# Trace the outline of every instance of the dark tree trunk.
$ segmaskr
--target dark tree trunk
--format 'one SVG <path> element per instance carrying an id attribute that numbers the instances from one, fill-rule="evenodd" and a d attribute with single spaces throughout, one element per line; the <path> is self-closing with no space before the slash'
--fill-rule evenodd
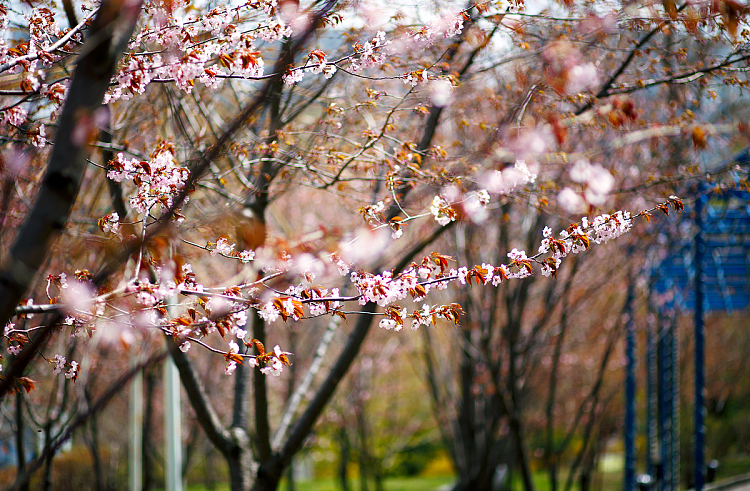
<path id="1" fill-rule="evenodd" d="M 358 402 L 355 406 L 358 438 L 360 450 L 359 453 L 360 491 L 368 491 L 368 477 L 371 471 L 370 464 L 369 446 L 366 423 L 365 406 L 364 401 L 358 396 L 362 388 L 357 384 L 356 390 Z"/>
<path id="2" fill-rule="evenodd" d="M 289 377 L 287 387 L 287 392 L 286 401 L 289 402 L 295 390 L 297 375 L 297 365 L 296 363 L 289 366 Z M 287 491 L 295 491 L 294 460 L 292 457 L 289 461 L 286 473 L 287 483 Z M 289 330 L 289 351 L 293 353 L 297 352 L 296 332 L 293 325 Z"/>
<path id="3" fill-rule="evenodd" d="M 106 480 L 104 476 L 104 472 L 102 467 L 101 456 L 99 450 L 98 431 L 97 418 L 95 414 L 88 421 L 86 425 L 85 442 L 91 455 L 93 469 L 97 491 L 105 491 L 106 487 Z M 86 403 L 89 407 L 93 403 L 89 387 L 85 387 L 84 392 Z"/>
<path id="4" fill-rule="evenodd" d="M 283 464 L 276 454 L 268 460 L 260 465 L 257 472 L 255 483 L 253 487 L 253 491 L 276 491 L 278 487 L 281 477 L 286 465 Z"/>
<path id="5" fill-rule="evenodd" d="M 50 491 L 52 484 L 52 471 L 54 456 L 50 452 L 45 460 L 44 470 L 43 491 Z M 45 453 L 48 452 L 51 441 L 52 426 L 51 421 L 48 421 L 44 426 L 44 431 Z"/>
<path id="6" fill-rule="evenodd" d="M 339 480 L 342 490 L 343 491 L 349 491 L 349 484 L 347 472 L 348 464 L 350 460 L 350 445 L 347 431 L 346 430 L 345 422 L 342 417 L 342 424 L 338 430 L 338 437 L 340 448 L 340 457 L 338 473 Z"/>
<path id="7" fill-rule="evenodd" d="M 94 113 L 100 106 L 118 62 L 134 29 L 141 6 L 141 1 L 125 2 L 112 0 L 103 2 L 90 27 L 90 34 L 78 60 L 58 124 L 53 149 L 35 201 L 17 235 L 0 271 L 0 325 L 5 325 L 14 314 L 16 306 L 28 289 L 54 242 L 65 227 L 79 191 L 89 149 L 87 142 L 75 137 L 77 131 L 93 129 Z M 36 355 L 36 351 L 47 342 L 53 331 L 49 328 L 42 331 L 13 362 L 0 386 L 0 397 L 6 393 Z"/>
<path id="8" fill-rule="evenodd" d="M 15 421 L 16 427 L 16 436 L 17 464 L 18 474 L 21 475 L 26 472 L 26 461 L 24 435 L 23 408 L 23 393 L 19 391 L 16 395 Z M 28 491 L 29 489 L 28 480 L 18 489 L 21 491 Z"/>
<path id="9" fill-rule="evenodd" d="M 97 491 L 105 491 L 107 488 L 102 465 L 101 456 L 99 451 L 98 432 L 97 417 L 92 417 L 88 424 L 90 436 L 89 448 L 92 458 L 93 468 L 95 477 L 96 487 Z"/>
<path id="10" fill-rule="evenodd" d="M 156 371 L 153 369 L 149 369 L 144 372 L 145 386 L 145 392 L 144 399 L 145 403 L 142 427 L 142 451 L 143 491 L 149 491 L 154 488 L 155 484 L 154 468 L 155 452 L 152 435 L 153 417 L 153 409 L 154 393 L 157 382 Z"/>
<path id="11" fill-rule="evenodd" d="M 204 485 L 208 491 L 213 491 L 216 489 L 217 478 L 216 467 L 216 454 L 214 449 L 210 449 L 207 453 L 205 462 L 204 471 Z"/>
<path id="12" fill-rule="evenodd" d="M 379 461 L 377 462 L 373 462 L 373 475 L 375 487 L 375 491 L 384 491 L 382 468 Z"/>
<path id="13" fill-rule="evenodd" d="M 286 477 L 287 481 L 287 491 L 295 491 L 296 485 L 295 487 L 294 472 L 294 459 L 291 459 L 289 464 L 285 472 Z"/>

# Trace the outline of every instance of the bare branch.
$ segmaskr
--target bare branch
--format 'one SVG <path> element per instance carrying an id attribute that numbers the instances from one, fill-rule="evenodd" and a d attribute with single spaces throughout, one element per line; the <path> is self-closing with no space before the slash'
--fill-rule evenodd
<path id="1" fill-rule="evenodd" d="M 135 26 L 141 4 L 140 0 L 129 3 L 118 0 L 105 0 L 98 11 L 77 66 L 61 116 L 52 154 L 35 203 L 18 234 L 7 259 L 0 272 L 0 325 L 5 325 L 14 314 L 15 308 L 33 280 L 52 243 L 63 229 L 68 220 L 80 186 L 88 148 L 86 137 L 95 127 L 94 113 L 99 108 L 122 53 Z M 20 376 L 32 355 L 29 345 L 13 365 L 6 379 L 0 386 L 0 398 L 6 393 L 15 377 Z M 50 329 L 36 338 L 33 344 L 46 342 Z"/>

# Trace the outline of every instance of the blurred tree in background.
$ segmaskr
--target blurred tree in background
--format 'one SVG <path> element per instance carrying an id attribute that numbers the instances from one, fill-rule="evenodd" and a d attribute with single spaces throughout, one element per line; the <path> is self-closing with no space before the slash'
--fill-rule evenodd
<path id="1" fill-rule="evenodd" d="M 125 413 L 123 390 L 135 373 L 146 370 L 145 487 L 154 486 L 159 474 L 159 385 L 152 368 L 169 355 L 177 366 L 190 410 L 184 474 L 200 464 L 211 483 L 223 456 L 232 490 L 275 490 L 295 457 L 326 438 L 339 463 L 339 482 L 348 487 L 348 461 L 357 461 L 363 486 L 371 477 L 378 489 L 393 467 L 421 467 L 403 455 L 424 444 L 445 446 L 459 478 L 455 489 L 488 489 L 503 464 L 534 490 L 533 471 L 542 465 L 552 488 L 588 487 L 607 440 L 619 435 L 624 301 L 629 286 L 643 299 L 642 271 L 662 220 L 684 208 L 680 196 L 695 182 L 746 189 L 748 169 L 713 165 L 749 141 L 741 95 L 749 80 L 747 6 L 733 0 L 677 3 L 555 2 L 525 5 L 522 1 L 456 4 L 267 0 L 221 4 L 178 1 L 105 0 L 101 2 L 0 2 L 0 171 L 0 310 L 6 335 L 0 395 L 15 448 L 27 448 L 31 432 L 42 435 L 35 455 L 17 455 L 13 486 L 23 488 L 32 476 L 47 489 L 54 485 L 56 453 L 72 434 L 88 447 L 96 488 L 116 487 L 126 446 L 122 422 L 111 415 Z M 747 391 L 718 368 L 709 394 L 717 417 L 728 401 L 745 400 Z M 730 324 L 722 349 L 735 350 L 740 345 Z M 729 356 L 726 364 L 745 374 L 741 358 Z"/>

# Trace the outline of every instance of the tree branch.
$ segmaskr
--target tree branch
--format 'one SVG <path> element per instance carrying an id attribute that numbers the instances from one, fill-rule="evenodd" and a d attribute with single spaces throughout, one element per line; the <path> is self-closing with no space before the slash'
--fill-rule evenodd
<path id="1" fill-rule="evenodd" d="M 166 352 L 160 352 L 141 363 L 132 367 L 110 385 L 106 391 L 83 413 L 79 413 L 75 420 L 70 423 L 67 428 L 53 443 L 48 446 L 42 454 L 29 464 L 24 473 L 19 473 L 14 483 L 4 489 L 4 491 L 16 490 L 30 479 L 32 474 L 51 456 L 55 454 L 63 444 L 69 440 L 76 429 L 105 408 L 110 401 L 114 397 L 122 391 L 124 386 L 139 372 L 147 367 L 160 362 L 166 357 Z"/>
<path id="2" fill-rule="evenodd" d="M 186 354 L 181 351 L 176 343 L 170 337 L 166 338 L 168 350 L 178 369 L 182 383 L 197 417 L 198 421 L 208 437 L 217 448 L 224 454 L 229 450 L 231 439 L 229 432 L 224 426 L 206 394 L 205 390 Z"/>
<path id="3" fill-rule="evenodd" d="M 267 461 L 272 455 L 269 415 L 268 412 L 268 399 L 266 381 L 266 375 L 260 372 L 260 370 L 255 370 L 253 377 L 253 383 L 255 407 L 255 420 L 256 440 L 259 460 L 263 462 Z M 253 317 L 253 336 L 265 344 L 265 323 L 255 310 Z"/>
<path id="4" fill-rule="evenodd" d="M 0 325 L 5 326 L 14 314 L 15 308 L 35 277 L 53 242 L 65 227 L 80 187 L 88 149 L 87 135 L 95 128 L 94 112 L 101 106 L 103 97 L 133 30 L 140 11 L 141 1 L 104 0 L 91 26 L 91 34 L 84 45 L 59 122 L 55 143 L 37 198 L 20 231 L 0 272 Z M 31 350 L 45 344 L 51 332 L 51 326 L 35 339 L 36 346 L 28 346 L 11 367 L 10 372 L 0 387 L 0 398 L 4 395 L 15 378 L 21 375 L 34 354 Z"/>
<path id="5" fill-rule="evenodd" d="M 576 111 L 577 116 L 592 107 L 596 99 L 606 96 L 609 90 L 616 80 L 627 68 L 635 57 L 637 53 L 656 33 L 661 32 L 663 28 L 671 22 L 670 20 L 664 20 L 642 38 L 630 52 L 627 58 L 622 62 L 618 68 L 602 86 L 593 99 L 587 103 L 584 107 Z M 677 11 L 678 13 L 685 9 L 690 3 L 686 1 Z"/>
<path id="6" fill-rule="evenodd" d="M 321 367 L 329 346 L 342 319 L 337 316 L 333 316 L 318 345 L 313 361 L 300 384 L 292 395 L 286 407 L 279 426 L 273 437 L 272 448 L 278 448 L 286 436 L 295 413 L 301 402 L 303 397 L 309 389 L 315 376 L 319 371 Z"/>
<path id="7" fill-rule="evenodd" d="M 279 454 L 281 464 L 285 465 L 298 450 L 311 430 L 317 419 L 328 402 L 359 352 L 361 346 L 371 326 L 373 318 L 371 314 L 375 312 L 377 305 L 369 301 L 362 309 L 356 325 L 346 345 L 305 411 L 296 422 Z M 447 225 L 437 229 L 407 252 L 396 267 L 394 272 L 401 271 L 412 261 L 413 257 L 438 238 L 456 222 L 451 222 Z"/>

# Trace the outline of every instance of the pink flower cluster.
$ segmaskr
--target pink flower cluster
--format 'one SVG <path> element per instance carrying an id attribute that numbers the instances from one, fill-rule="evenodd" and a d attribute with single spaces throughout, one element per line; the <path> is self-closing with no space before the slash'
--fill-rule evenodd
<path id="1" fill-rule="evenodd" d="M 415 41 L 426 44 L 431 44 L 438 39 L 447 39 L 458 35 L 462 32 L 466 18 L 463 12 L 457 15 L 450 15 L 442 17 L 432 24 L 425 26 L 418 30 L 413 32 L 412 36 Z"/>
<path id="2" fill-rule="evenodd" d="M 34 8 L 28 17 L 29 27 L 29 31 L 31 38 L 31 44 L 45 44 L 50 42 L 52 38 L 58 36 L 60 29 L 59 24 L 56 22 L 54 13 L 49 9 L 45 7 Z"/>
<path id="3" fill-rule="evenodd" d="M 586 209 L 588 204 L 598 207 L 602 206 L 606 203 L 606 199 L 608 195 L 613 188 L 615 182 L 614 178 L 610 172 L 599 164 L 592 164 L 587 160 L 580 160 L 572 166 L 570 173 L 571 180 L 581 185 L 583 192 L 578 193 L 570 187 L 566 187 L 558 194 L 558 202 L 560 206 L 570 213 L 575 213 Z"/>
<path id="4" fill-rule="evenodd" d="M 65 357 L 58 354 L 56 354 L 54 358 L 50 359 L 49 362 L 54 365 L 53 370 L 53 374 L 57 375 L 65 371 L 65 376 L 67 379 L 71 379 L 75 380 L 77 378 L 79 371 L 79 364 L 75 361 L 67 362 Z"/>
<path id="5" fill-rule="evenodd" d="M 435 324 L 440 318 L 458 324 L 464 312 L 459 304 L 433 305 L 425 303 L 411 311 L 398 303 L 408 298 L 420 303 L 427 298 L 433 289 L 444 290 L 450 283 L 500 286 L 505 281 L 527 277 L 533 274 L 533 263 L 538 264 L 545 276 L 555 275 L 564 257 L 587 250 L 592 244 L 603 244 L 628 232 L 632 226 L 632 218 L 628 212 L 619 211 L 613 214 L 602 214 L 590 220 L 585 217 L 555 237 L 551 228 L 545 227 L 537 254 L 530 256 L 525 251 L 515 248 L 507 253 L 508 263 L 495 266 L 489 263 L 468 267 L 449 268 L 450 257 L 434 252 L 397 274 L 389 270 L 376 274 L 360 271 L 350 272 L 349 279 L 358 292 L 353 296 L 341 297 L 338 288 L 326 289 L 311 285 L 309 261 L 317 261 L 312 256 L 304 261 L 286 254 L 282 259 L 287 266 L 271 276 L 288 273 L 304 262 L 299 274 L 305 279 L 303 283 L 290 286 L 283 292 L 268 287 L 273 297 L 261 300 L 261 291 L 254 286 L 266 286 L 265 280 L 228 288 L 222 294 L 210 293 L 198 283 L 190 265 L 183 264 L 177 287 L 171 272 L 157 268 L 156 282 L 152 284 L 146 279 L 131 283 L 125 290 L 125 295 L 132 295 L 140 308 L 139 315 L 153 314 L 147 319 L 138 321 L 143 325 L 155 326 L 173 336 L 182 351 L 188 351 L 193 341 L 225 356 L 227 374 L 233 373 L 239 363 L 247 359 L 250 366 L 259 367 L 264 374 L 278 375 L 288 362 L 287 353 L 276 347 L 273 352 L 265 352 L 260 345 L 258 355 L 240 354 L 238 342 L 242 342 L 247 346 L 258 345 L 256 340 L 247 341 L 247 310 L 254 307 L 262 319 L 270 323 L 279 319 L 297 321 L 307 318 L 325 315 L 344 315 L 343 308 L 346 303 L 356 301 L 361 305 L 373 302 L 384 309 L 378 326 L 387 330 L 401 331 L 409 322 L 412 330 Z M 182 294 L 208 297 L 209 301 L 199 302 L 205 314 L 199 314 L 194 307 L 180 317 L 159 319 L 154 309 L 169 297 L 173 297 L 178 289 Z M 202 339 L 215 332 L 232 335 L 227 351 L 220 351 L 207 345 Z M 57 298 L 57 292 L 71 288 L 64 274 L 48 277 L 48 297 Z M 234 245 L 221 237 L 214 246 L 205 249 L 235 259 Z M 333 253 L 330 257 L 331 265 L 344 274 L 351 266 Z M 668 202 L 653 208 L 663 210 L 671 203 L 675 209 L 683 209 L 679 198 L 671 197 Z M 83 321 L 88 322 L 103 315 L 103 305 Z M 9 343 L 8 352 L 19 353 L 23 345 Z M 56 358 L 56 373 L 60 373 L 66 361 Z M 72 365 L 66 376 L 75 378 L 78 367 Z M 479 200 L 487 201 L 486 192 L 478 191 Z M 8 326 L 5 337 L 12 335 L 12 325 Z M 80 320 L 72 319 L 70 325 L 77 327 Z M 648 210 L 638 215 L 648 215 Z"/>
<path id="6" fill-rule="evenodd" d="M 537 263 L 545 276 L 554 275 L 567 254 L 576 254 L 589 248 L 591 243 L 601 244 L 618 237 L 630 230 L 632 222 L 629 212 L 619 211 L 611 215 L 607 214 L 597 216 L 590 222 L 585 216 L 579 224 L 575 224 L 568 229 L 560 232 L 559 239 L 555 239 L 550 228 L 546 226 L 543 232 L 544 237 L 536 255 L 529 257 L 525 251 L 515 248 L 508 252 L 509 263 L 495 266 L 486 262 L 472 268 L 465 267 L 446 269 L 448 257 L 435 253 L 424 258 L 420 265 L 415 264 L 396 276 L 390 271 L 375 274 L 359 271 L 351 272 L 350 280 L 357 289 L 358 295 L 344 299 L 338 298 L 338 289 L 333 289 L 329 297 L 324 289 L 315 297 L 323 300 L 327 298 L 336 299 L 334 303 L 325 301 L 310 305 L 310 316 L 316 316 L 340 308 L 342 301 L 357 300 L 361 306 L 371 301 L 386 309 L 394 308 L 395 303 L 410 297 L 417 303 L 428 296 L 432 288 L 445 289 L 450 282 L 457 281 L 462 285 L 473 283 L 497 286 L 507 280 L 524 278 L 533 275 L 532 263 Z M 261 317 L 271 323 L 280 317 L 297 319 L 302 318 L 292 302 L 292 298 L 310 302 L 301 295 L 303 287 L 289 287 L 281 301 L 267 301 L 259 310 Z M 395 316 L 381 321 L 380 326 L 387 329 L 401 329 Z M 408 315 L 404 312 L 402 318 Z"/>
<path id="7" fill-rule="evenodd" d="M 531 171 L 524 160 L 517 160 L 513 166 L 500 170 L 491 171 L 483 176 L 482 181 L 489 191 L 493 193 L 504 194 L 508 194 L 517 188 L 529 184 L 534 184 L 538 175 Z"/>
<path id="8" fill-rule="evenodd" d="M 435 196 L 430 207 L 430 211 L 436 220 L 441 226 L 445 226 L 456 218 L 456 215 L 446 200 L 439 196 Z"/>
<path id="9" fill-rule="evenodd" d="M 388 271 L 383 272 L 377 275 L 354 272 L 351 273 L 350 280 L 356 287 L 360 293 L 359 300 L 360 305 L 364 305 L 369 302 L 374 302 L 381 306 L 385 306 L 407 297 L 410 291 L 415 291 L 418 284 L 418 278 L 416 268 L 409 268 L 408 270 L 398 275 L 394 278 L 392 273 Z"/>
<path id="10" fill-rule="evenodd" d="M 231 255 L 235 245 L 229 242 L 227 238 L 222 237 L 218 239 L 214 249 L 210 252 L 211 256 L 215 256 L 219 254 L 224 255 Z"/>
<path id="11" fill-rule="evenodd" d="M 571 253 L 576 254 L 584 251 L 589 248 L 591 241 L 597 244 L 607 243 L 608 241 L 619 237 L 630 230 L 632 226 L 632 219 L 628 211 L 618 211 L 613 214 L 603 214 L 596 217 L 590 223 L 587 217 L 582 217 L 581 224 L 575 224 L 566 230 L 560 231 L 560 240 L 555 240 L 552 236 L 552 231 L 546 226 L 543 232 L 544 237 L 538 249 L 539 255 L 551 252 L 552 256 L 542 263 L 542 271 L 545 276 L 552 274 L 557 270 L 562 259 Z"/>
<path id="12" fill-rule="evenodd" d="M 111 233 L 117 235 L 120 233 L 119 214 L 115 212 L 111 213 L 113 214 L 106 215 L 99 220 L 99 226 L 103 233 Z"/>
<path id="13" fill-rule="evenodd" d="M 371 68 L 382 65 L 385 62 L 386 56 L 383 50 L 384 47 L 390 44 L 390 41 L 385 41 L 385 31 L 378 31 L 374 37 L 363 45 L 359 44 L 355 45 L 355 56 L 349 58 L 350 67 L 352 71 L 356 72 L 365 69 Z"/>
<path id="14" fill-rule="evenodd" d="M 197 80 L 209 87 L 216 88 L 227 77 L 235 75 L 250 79 L 263 77 L 264 63 L 260 52 L 255 46 L 255 40 L 261 38 L 267 41 L 275 41 L 291 34 L 291 29 L 273 13 L 274 7 L 268 7 L 268 2 L 250 2 L 237 7 L 220 6 L 202 16 L 177 18 L 174 11 L 167 11 L 160 5 L 154 4 L 144 7 L 149 21 L 129 45 L 130 49 L 145 48 L 143 53 L 134 52 L 126 56 L 116 77 L 118 85 L 109 89 L 105 99 L 105 103 L 143 93 L 147 85 L 153 81 L 174 80 L 181 89 L 189 93 Z M 236 24 L 243 16 L 257 19 L 256 28 L 247 30 Z"/>
<path id="15" fill-rule="evenodd" d="M 108 178 L 120 182 L 127 180 L 134 180 L 138 190 L 130 199 L 131 208 L 142 214 L 146 214 L 154 205 L 159 204 L 163 210 L 167 210 L 172 204 L 174 197 L 178 195 L 184 186 L 189 176 L 189 172 L 186 168 L 179 166 L 169 145 L 163 144 L 157 147 L 149 161 L 126 160 L 122 153 L 118 153 L 115 159 L 109 162 Z"/>
<path id="16" fill-rule="evenodd" d="M 429 77 L 427 69 L 420 69 L 415 71 L 407 73 L 403 75 L 403 82 L 411 87 L 415 87 L 420 84 L 427 84 L 429 81 Z"/>

